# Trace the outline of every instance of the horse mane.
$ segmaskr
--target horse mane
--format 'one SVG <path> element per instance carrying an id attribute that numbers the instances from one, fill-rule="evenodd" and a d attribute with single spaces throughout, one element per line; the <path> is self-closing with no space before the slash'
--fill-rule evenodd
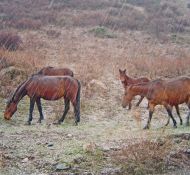
<path id="1" fill-rule="evenodd" d="M 27 82 L 28 82 L 29 79 L 26 80 L 20 84 L 14 92 L 13 94 L 9 99 L 7 103 L 8 106 L 11 102 L 13 102 L 16 94 L 23 85 Z"/>
<path id="2" fill-rule="evenodd" d="M 48 67 L 45 67 L 40 70 L 35 74 L 34 75 L 38 74 L 42 74 L 44 69 L 49 69 L 50 68 L 51 69 L 55 67 L 50 66 L 46 66 Z"/>
<path id="3" fill-rule="evenodd" d="M 10 97 L 7 102 L 7 105 L 11 103 L 14 99 L 15 95 L 18 91 L 19 89 L 26 81 L 25 81 L 21 83 Z"/>

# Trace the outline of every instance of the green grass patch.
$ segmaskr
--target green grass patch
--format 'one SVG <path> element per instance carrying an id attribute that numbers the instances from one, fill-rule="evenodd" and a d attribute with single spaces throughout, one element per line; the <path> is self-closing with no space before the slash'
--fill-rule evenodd
<path id="1" fill-rule="evenodd" d="M 116 35 L 107 28 L 102 26 L 97 26 L 99 27 L 96 27 L 90 30 L 89 32 L 94 34 L 95 37 L 104 38 L 116 38 Z"/>

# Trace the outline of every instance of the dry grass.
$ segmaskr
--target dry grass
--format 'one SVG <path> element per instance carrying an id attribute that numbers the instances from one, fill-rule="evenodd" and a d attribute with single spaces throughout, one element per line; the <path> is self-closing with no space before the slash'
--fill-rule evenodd
<path id="1" fill-rule="evenodd" d="M 167 155 L 171 149 L 172 147 L 171 142 L 169 141 L 165 142 L 157 141 L 151 141 L 143 140 L 138 143 L 130 143 L 127 147 L 122 149 L 122 150 L 117 152 L 112 155 L 114 160 L 117 164 L 122 165 L 123 171 L 130 174 L 147 174 L 162 173 L 167 170 L 166 169 L 166 159 Z"/>
<path id="2" fill-rule="evenodd" d="M 12 21 L 10 24 L 11 27 L 14 27 L 18 29 L 31 29 L 35 30 L 40 29 L 41 25 L 42 27 L 42 22 L 40 20 L 36 20 L 24 18 L 20 18 L 22 19 Z"/>
<path id="3" fill-rule="evenodd" d="M 0 95 L 4 97 L 6 97 L 12 92 L 15 87 L 29 76 L 34 73 L 39 69 L 40 65 L 40 57 L 39 53 L 36 53 L 28 51 L 18 51 L 12 52 L 4 50 L 0 50 L 0 78 L 4 81 L 0 81 L 1 88 Z"/>
<path id="4" fill-rule="evenodd" d="M 15 34 L 16 33 L 6 32 L 1 32 L 0 35 L 0 46 L 1 48 L 5 48 L 5 49 L 13 51 L 18 49 L 20 46 L 22 42 L 22 41 L 19 35 Z"/>

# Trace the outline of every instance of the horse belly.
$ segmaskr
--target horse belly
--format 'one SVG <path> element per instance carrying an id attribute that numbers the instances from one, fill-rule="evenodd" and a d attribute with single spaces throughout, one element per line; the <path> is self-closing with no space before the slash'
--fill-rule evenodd
<path id="1" fill-rule="evenodd" d="M 45 93 L 43 97 L 41 97 L 47 100 L 57 100 L 64 96 L 64 91 L 63 91 L 60 89 L 56 90 L 53 90 L 45 91 Z"/>
<path id="2" fill-rule="evenodd" d="M 184 103 L 185 101 L 186 103 L 186 95 L 185 97 L 182 93 L 182 95 L 173 96 L 169 98 L 167 99 L 169 100 L 167 100 L 169 104 L 173 106 Z"/>

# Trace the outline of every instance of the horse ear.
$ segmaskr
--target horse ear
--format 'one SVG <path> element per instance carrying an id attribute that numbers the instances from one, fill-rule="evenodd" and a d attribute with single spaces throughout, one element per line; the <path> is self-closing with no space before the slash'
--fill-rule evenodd
<path id="1" fill-rule="evenodd" d="M 123 72 L 126 73 L 126 69 L 125 68 Z"/>
<path id="2" fill-rule="evenodd" d="M 122 70 L 120 69 L 119 68 L 119 72 L 122 73 Z"/>

